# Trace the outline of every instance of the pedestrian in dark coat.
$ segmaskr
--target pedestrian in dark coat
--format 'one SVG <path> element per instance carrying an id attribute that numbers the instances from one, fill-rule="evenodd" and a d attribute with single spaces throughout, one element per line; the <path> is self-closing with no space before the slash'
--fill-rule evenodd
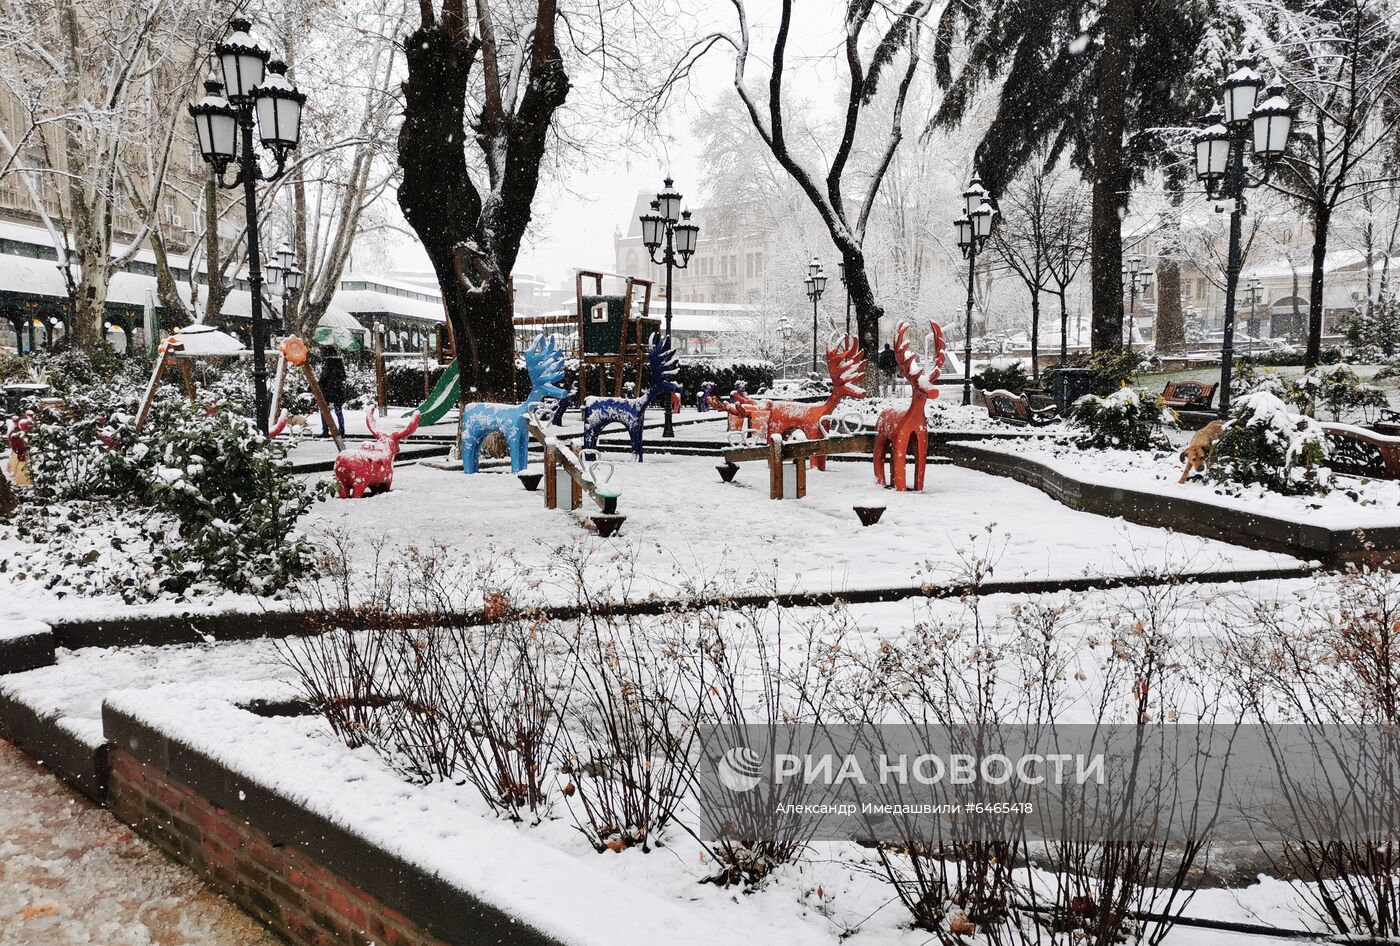
<path id="1" fill-rule="evenodd" d="M 345 430 L 343 404 L 348 398 L 347 371 L 343 359 L 337 350 L 331 348 L 324 356 L 321 370 L 318 380 L 322 393 L 333 412 L 342 434 Z M 323 415 L 321 437 L 329 437 L 325 418 Z"/>

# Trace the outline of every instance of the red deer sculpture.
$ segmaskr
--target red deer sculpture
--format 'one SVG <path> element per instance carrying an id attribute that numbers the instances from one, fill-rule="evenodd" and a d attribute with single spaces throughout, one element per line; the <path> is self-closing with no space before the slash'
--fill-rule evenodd
<path id="1" fill-rule="evenodd" d="M 891 485 L 898 491 L 908 490 L 906 464 L 911 438 L 915 447 L 915 470 L 914 491 L 922 491 L 927 457 L 928 432 L 925 411 L 927 401 L 939 396 L 934 383 L 939 377 L 945 360 L 946 349 L 940 325 L 930 322 L 934 343 L 934 364 L 928 371 L 922 371 L 911 348 L 908 336 L 910 325 L 901 321 L 896 330 L 894 349 L 899 370 L 912 388 L 911 406 L 904 410 L 893 408 L 883 411 L 878 418 L 874 451 L 874 471 L 877 484 L 886 485 L 885 466 L 887 455 L 889 460 Z"/>
<path id="2" fill-rule="evenodd" d="M 339 498 L 362 498 L 366 492 L 375 493 L 389 490 L 392 486 L 393 462 L 400 449 L 400 442 L 416 431 L 421 417 L 417 412 L 402 429 L 382 432 L 375 428 L 373 407 L 366 414 L 366 424 L 376 439 L 374 443 L 362 445 L 338 454 L 334 464 L 334 475 L 339 484 Z"/>

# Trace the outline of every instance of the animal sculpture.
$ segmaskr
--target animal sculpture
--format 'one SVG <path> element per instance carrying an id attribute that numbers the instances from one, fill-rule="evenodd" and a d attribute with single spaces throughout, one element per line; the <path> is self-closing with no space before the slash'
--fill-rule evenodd
<path id="1" fill-rule="evenodd" d="M 10 476 L 15 485 L 22 486 L 33 485 L 28 469 L 30 446 L 30 436 L 34 431 L 35 419 L 32 411 L 7 419 L 7 439 L 10 450 L 9 465 Z"/>
<path id="2" fill-rule="evenodd" d="M 785 438 L 800 430 L 808 440 L 821 439 L 824 435 L 820 419 L 833 413 L 841 400 L 846 397 L 863 398 L 868 394 L 857 382 L 864 376 L 866 363 L 857 338 L 846 336 L 827 349 L 825 356 L 832 385 L 832 392 L 825 401 L 815 404 L 793 401 L 775 401 L 771 403 L 767 431 L 768 435 L 777 434 Z M 825 456 L 812 457 L 813 468 L 825 470 Z"/>
<path id="3" fill-rule="evenodd" d="M 678 362 L 669 337 L 653 334 L 649 341 L 648 352 L 651 386 L 643 395 L 631 398 L 592 397 L 585 400 L 583 445 L 585 449 L 596 449 L 599 435 L 602 429 L 611 423 L 619 423 L 629 431 L 632 450 L 639 462 L 643 460 L 643 435 L 645 412 L 650 405 L 679 391 L 680 386 L 675 379 L 678 373 Z"/>
<path id="4" fill-rule="evenodd" d="M 1181 453 L 1179 459 L 1186 464 L 1178 483 L 1184 483 L 1192 472 L 1204 472 L 1210 452 L 1215 442 L 1224 432 L 1226 425 L 1224 420 L 1217 419 L 1207 424 L 1194 433 L 1189 444 Z"/>
<path id="5" fill-rule="evenodd" d="M 938 392 L 935 386 L 946 357 L 946 349 L 940 325 L 930 322 L 933 338 L 934 364 L 926 371 L 922 370 L 910 345 L 910 324 L 902 321 L 896 329 L 894 349 L 898 369 L 911 386 L 911 403 L 907 409 L 890 408 L 882 412 L 877 420 L 874 450 L 874 468 L 876 483 L 886 485 L 885 465 L 888 458 L 891 485 L 898 491 L 908 490 L 906 463 L 912 440 L 915 456 L 914 491 L 922 491 L 927 459 L 927 423 L 925 411 L 927 402 L 937 397 Z"/>
<path id="6" fill-rule="evenodd" d="M 520 473 L 528 467 L 528 416 L 538 406 L 550 399 L 564 399 L 568 395 L 558 384 L 564 377 L 564 354 L 557 346 L 553 337 L 542 334 L 523 355 L 532 387 L 524 402 L 518 405 L 480 402 L 467 405 L 463 410 L 460 429 L 462 466 L 464 473 L 473 474 L 478 472 L 482 444 L 490 433 L 499 432 L 504 436 L 510 452 L 512 473 Z"/>
<path id="7" fill-rule="evenodd" d="M 697 412 L 707 412 L 713 409 L 710 405 L 710 401 L 713 396 L 715 386 L 715 382 L 711 381 L 706 381 L 701 384 L 701 389 L 697 399 Z"/>
<path id="8" fill-rule="evenodd" d="M 361 498 L 368 492 L 372 494 L 392 489 L 393 462 L 399 451 L 401 441 L 416 431 L 421 415 L 415 412 L 404 428 L 380 432 L 375 425 L 375 412 L 372 408 L 365 415 L 366 424 L 376 441 L 350 449 L 338 454 L 334 464 L 334 475 L 339 484 L 339 498 Z"/>

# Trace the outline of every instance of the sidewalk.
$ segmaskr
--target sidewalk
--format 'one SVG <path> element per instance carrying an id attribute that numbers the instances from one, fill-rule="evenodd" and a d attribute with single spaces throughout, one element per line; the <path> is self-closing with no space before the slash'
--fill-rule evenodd
<path id="1" fill-rule="evenodd" d="M 175 865 L 100 808 L 67 787 L 11 745 L 0 740 L 0 946 L 278 946 L 278 941 L 228 902 L 204 888 L 190 873 Z"/>

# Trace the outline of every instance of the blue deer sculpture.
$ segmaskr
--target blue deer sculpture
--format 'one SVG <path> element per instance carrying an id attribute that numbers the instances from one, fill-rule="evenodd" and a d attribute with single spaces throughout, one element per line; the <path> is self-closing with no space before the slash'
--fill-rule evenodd
<path id="1" fill-rule="evenodd" d="M 585 449 L 596 449 L 599 435 L 603 428 L 612 423 L 619 423 L 628 430 L 633 451 L 639 462 L 643 460 L 643 432 L 645 411 L 654 402 L 662 402 L 681 389 L 676 380 L 678 372 L 678 361 L 669 336 L 662 337 L 654 333 L 649 340 L 648 352 L 651 386 L 644 395 L 632 398 L 592 397 L 585 400 L 583 445 Z"/>
<path id="2" fill-rule="evenodd" d="M 499 431 L 506 438 L 510 452 L 512 473 L 518 473 L 527 469 L 529 436 L 527 418 L 530 412 L 547 399 L 562 399 L 568 394 L 558 384 L 564 377 L 564 355 L 553 339 L 542 334 L 523 355 L 532 386 L 524 402 L 518 405 L 480 402 L 466 405 L 463 411 L 460 430 L 463 472 L 470 474 L 478 472 L 481 448 L 485 439 L 492 432 Z"/>

